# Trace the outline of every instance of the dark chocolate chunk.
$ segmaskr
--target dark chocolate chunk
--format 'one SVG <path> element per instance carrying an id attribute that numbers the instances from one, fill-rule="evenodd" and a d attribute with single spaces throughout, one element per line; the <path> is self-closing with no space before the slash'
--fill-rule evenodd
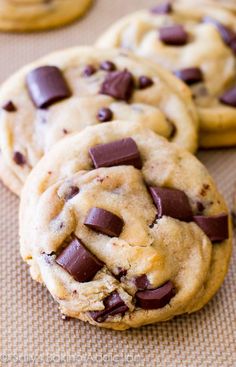
<path id="1" fill-rule="evenodd" d="M 110 72 L 116 70 L 116 66 L 113 62 L 106 60 L 107 61 L 103 61 L 100 65 L 100 69 L 105 71 L 109 71 Z"/>
<path id="2" fill-rule="evenodd" d="M 92 65 L 86 65 L 82 73 L 82 74 L 84 77 L 88 77 L 92 75 L 96 72 L 96 68 Z"/>
<path id="3" fill-rule="evenodd" d="M 171 13 L 173 9 L 172 10 L 172 6 L 170 2 L 166 2 L 161 4 L 157 6 L 156 6 L 151 9 L 151 13 L 158 14 L 167 14 Z"/>
<path id="4" fill-rule="evenodd" d="M 14 151 L 13 159 L 16 164 L 21 166 L 25 164 L 26 162 L 26 160 L 24 156 L 21 152 L 17 151 L 15 153 Z"/>
<path id="5" fill-rule="evenodd" d="M 112 237 L 118 237 L 122 231 L 122 230 L 124 223 L 122 219 L 109 211 L 99 208 L 93 207 L 95 208 L 90 209 L 90 210 L 85 220 L 84 224 L 90 228 L 96 231 Z"/>
<path id="6" fill-rule="evenodd" d="M 46 108 L 55 103 L 63 99 L 70 97 L 71 95 L 70 91 L 67 85 L 62 73 L 60 69 L 54 66 L 43 66 L 33 70 L 29 72 L 26 78 L 26 84 L 31 98 L 33 102 L 37 108 Z"/>
<path id="7" fill-rule="evenodd" d="M 154 84 L 152 79 L 150 77 L 144 76 L 140 76 L 139 79 L 139 89 L 144 89 L 149 87 L 153 85 Z"/>
<path id="8" fill-rule="evenodd" d="M 173 26 L 169 26 L 161 28 L 159 32 L 159 37 L 162 42 L 168 45 L 179 46 L 185 45 L 187 43 L 188 39 L 188 35 L 183 26 L 179 25 L 175 25 Z"/>
<path id="9" fill-rule="evenodd" d="M 80 282 L 87 282 L 91 280 L 99 270 L 103 267 L 103 263 L 96 258 L 84 245 L 81 240 L 75 237 L 71 242 L 62 252 L 56 259 L 57 264 L 61 266 L 69 273 L 74 277 L 74 279 Z"/>
<path id="10" fill-rule="evenodd" d="M 236 107 L 236 87 L 233 88 L 224 93 L 220 98 L 220 102 L 226 105 L 233 106 L 231 107 Z"/>
<path id="11" fill-rule="evenodd" d="M 125 138 L 125 139 L 114 141 L 110 143 L 97 145 L 92 148 L 90 148 L 89 153 L 94 164 L 95 168 L 104 167 L 109 167 L 123 165 L 132 165 L 138 169 L 140 169 L 142 166 L 141 158 L 135 141 L 131 138 Z"/>
<path id="12" fill-rule="evenodd" d="M 220 214 L 222 215 L 210 216 L 201 216 L 201 215 L 193 217 L 194 222 L 198 225 L 209 238 L 212 242 L 220 242 L 225 240 L 229 238 L 228 221 L 228 215 L 226 214 Z"/>
<path id="13" fill-rule="evenodd" d="M 92 311 L 89 313 L 92 318 L 97 322 L 99 323 L 104 322 L 107 318 L 108 316 L 112 316 L 118 314 L 123 314 L 129 309 L 127 305 L 124 302 L 119 295 L 117 291 L 114 291 L 114 292 L 104 299 L 103 301 L 105 309 L 101 311 Z"/>
<path id="14" fill-rule="evenodd" d="M 70 186 L 67 191 L 64 197 L 65 201 L 67 201 L 71 199 L 79 193 L 79 188 L 76 186 Z"/>
<path id="15" fill-rule="evenodd" d="M 174 218 L 184 221 L 191 221 L 193 214 L 189 202 L 187 195 L 183 191 L 176 189 L 165 188 L 157 187 L 150 187 L 150 191 L 154 202 L 158 210 L 158 219 L 165 215 Z"/>
<path id="16" fill-rule="evenodd" d="M 146 289 L 150 287 L 150 283 L 148 279 L 146 274 L 144 274 L 135 278 L 135 284 L 137 288 L 138 289 L 142 290 Z"/>
<path id="17" fill-rule="evenodd" d="M 127 270 L 126 269 L 118 268 L 118 270 L 117 268 L 118 272 L 117 274 L 113 274 L 116 279 L 120 281 L 123 276 L 124 278 L 127 274 Z"/>
<path id="18" fill-rule="evenodd" d="M 175 71 L 174 73 L 176 76 L 187 84 L 190 85 L 200 82 L 203 80 L 203 75 L 201 69 L 197 67 L 193 67 L 191 68 L 187 68 Z"/>
<path id="19" fill-rule="evenodd" d="M 218 21 L 210 17 L 205 17 L 204 20 L 206 22 L 215 25 L 218 30 L 220 34 L 222 39 L 226 45 L 230 47 L 235 54 L 236 52 L 236 32 L 229 27 L 224 25 Z"/>
<path id="20" fill-rule="evenodd" d="M 100 90 L 100 94 L 103 94 L 108 95 L 116 99 L 121 100 L 128 101 L 131 97 L 132 93 L 134 89 L 134 82 L 132 74 L 129 71 L 125 70 L 123 71 L 119 71 L 109 72 L 106 77 L 102 85 Z"/>
<path id="21" fill-rule="evenodd" d="M 205 206 L 202 204 L 203 203 L 199 201 L 196 203 L 197 207 L 197 211 L 200 213 L 201 213 L 205 210 Z"/>
<path id="22" fill-rule="evenodd" d="M 168 304 L 175 294 L 174 293 L 174 287 L 172 282 L 168 281 L 168 282 L 158 288 L 150 290 L 138 291 L 136 294 L 137 306 L 138 306 L 144 309 L 156 309 L 161 308 Z"/>
<path id="23" fill-rule="evenodd" d="M 111 121 L 113 116 L 113 112 L 108 108 L 104 108 L 106 107 L 102 108 L 98 111 L 97 117 L 100 122 L 106 122 Z"/>
<path id="24" fill-rule="evenodd" d="M 8 101 L 5 103 L 4 104 L 2 107 L 2 109 L 3 109 L 8 112 L 13 112 L 17 111 L 17 109 L 13 102 L 9 100 L 10 101 Z"/>

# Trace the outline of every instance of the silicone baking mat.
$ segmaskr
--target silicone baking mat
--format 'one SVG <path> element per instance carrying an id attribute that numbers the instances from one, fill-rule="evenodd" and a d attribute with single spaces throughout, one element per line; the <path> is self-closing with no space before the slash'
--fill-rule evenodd
<path id="1" fill-rule="evenodd" d="M 235 254 L 232 260 L 228 275 L 221 289 L 211 302 L 201 311 L 192 315 L 179 317 L 171 321 L 138 329 L 119 332 L 100 329 L 77 320 L 62 321 L 55 303 L 46 289 L 31 279 L 27 267 L 20 258 L 18 247 L 18 199 L 0 184 L 0 322 L 0 366 L 35 366 L 39 367 L 56 366 L 89 366 L 174 367 L 236 367 L 236 326 L 235 313 L 236 307 Z M 155 5 L 155 1 L 141 0 L 97 0 L 86 17 L 68 27 L 48 32 L 29 34 L 0 34 L 0 81 L 2 81 L 19 67 L 53 50 L 81 44 L 91 44 L 99 33 L 121 16 L 140 8 Z M 236 149 L 201 152 L 197 155 L 207 166 L 217 182 L 219 188 L 224 195 L 229 205 L 232 206 L 232 194 L 236 180 Z"/>

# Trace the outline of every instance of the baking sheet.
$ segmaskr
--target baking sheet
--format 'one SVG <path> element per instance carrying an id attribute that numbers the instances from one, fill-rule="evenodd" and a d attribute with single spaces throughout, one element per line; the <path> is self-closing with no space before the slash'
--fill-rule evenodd
<path id="1" fill-rule="evenodd" d="M 18 199 L 0 184 L 0 352 L 0 366 L 35 366 L 39 367 L 56 366 L 96 366 L 197 367 L 236 367 L 236 320 L 235 316 L 236 306 L 236 290 L 235 269 L 236 259 L 234 254 L 228 275 L 221 289 L 212 301 L 200 312 L 187 316 L 181 316 L 171 321 L 134 330 L 119 332 L 100 329 L 76 320 L 63 321 L 55 303 L 45 288 L 31 279 L 27 265 L 22 262 L 18 248 Z M 137 9 L 155 5 L 155 1 L 143 0 L 97 0 L 88 14 L 82 20 L 62 29 L 47 32 L 31 34 L 0 34 L 0 82 L 24 64 L 55 50 L 81 44 L 92 44 L 98 34 L 119 17 Z M 232 194 L 236 180 L 236 149 L 201 151 L 198 156 L 207 166 L 225 197 L 228 203 L 232 208 Z"/>

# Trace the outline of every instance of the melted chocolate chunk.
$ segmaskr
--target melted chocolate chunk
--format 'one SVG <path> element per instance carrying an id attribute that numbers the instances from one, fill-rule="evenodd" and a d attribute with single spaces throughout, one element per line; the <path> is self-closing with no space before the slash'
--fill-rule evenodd
<path id="1" fill-rule="evenodd" d="M 113 62 L 106 60 L 107 61 L 103 61 L 100 65 L 100 69 L 105 71 L 109 71 L 110 72 L 116 70 L 116 66 Z"/>
<path id="2" fill-rule="evenodd" d="M 172 4 L 170 2 L 166 2 L 161 4 L 157 6 L 156 6 L 151 9 L 151 13 L 158 14 L 167 14 L 171 13 L 173 9 L 172 8 Z"/>
<path id="3" fill-rule="evenodd" d="M 24 156 L 21 152 L 17 151 L 15 153 L 14 151 L 13 159 L 16 164 L 22 166 L 25 164 L 26 164 L 26 160 Z"/>
<path id="4" fill-rule="evenodd" d="M 57 264 L 61 266 L 69 273 L 74 277 L 74 279 L 80 282 L 87 282 L 93 279 L 97 272 L 103 267 L 103 263 L 96 258 L 84 245 L 81 240 L 75 237 L 71 242 L 62 252 L 56 259 Z"/>
<path id="5" fill-rule="evenodd" d="M 29 72 L 26 78 L 26 84 L 31 98 L 33 102 L 37 108 L 46 108 L 55 103 L 63 99 L 70 97 L 71 95 L 70 91 L 67 85 L 62 73 L 60 69 L 54 66 L 43 66 L 33 70 Z"/>
<path id="6" fill-rule="evenodd" d="M 224 93 L 220 98 L 220 102 L 224 104 L 229 106 L 236 107 L 236 87 L 233 88 Z"/>
<path id="7" fill-rule="evenodd" d="M 5 103 L 4 104 L 2 107 L 2 109 L 3 109 L 8 112 L 16 112 L 17 110 L 17 109 L 13 102 L 9 100 L 10 101 L 8 101 Z"/>
<path id="8" fill-rule="evenodd" d="M 236 52 L 236 32 L 229 27 L 224 25 L 218 21 L 210 17 L 205 17 L 204 20 L 205 22 L 213 24 L 218 30 L 220 34 L 222 39 L 226 45 L 230 47 L 235 54 Z"/>
<path id="9" fill-rule="evenodd" d="M 100 323 L 105 321 L 108 317 L 109 316 L 113 316 L 117 314 L 123 314 L 129 309 L 127 305 L 124 302 L 119 295 L 117 291 L 115 291 L 112 293 L 107 297 L 103 301 L 105 309 L 101 311 L 93 311 L 89 312 L 90 316 L 97 322 Z"/>
<path id="10" fill-rule="evenodd" d="M 102 85 L 100 90 L 100 94 L 103 94 L 108 95 L 116 99 L 121 100 L 127 101 L 130 99 L 134 89 L 134 82 L 132 74 L 129 71 L 125 70 L 123 71 L 119 71 L 109 72 L 106 77 Z"/>
<path id="11" fill-rule="evenodd" d="M 193 217 L 194 222 L 198 225 L 209 238 L 212 242 L 220 242 L 225 240 L 229 238 L 228 221 L 228 215 L 226 214 L 220 214 L 222 215 L 210 216 L 201 216 L 201 215 Z"/>
<path id="12" fill-rule="evenodd" d="M 88 77 L 94 74 L 95 72 L 96 74 L 96 68 L 92 65 L 86 65 L 82 73 L 82 74 L 84 77 Z"/>
<path id="13" fill-rule="evenodd" d="M 190 85 L 200 82 L 203 80 L 203 75 L 201 69 L 197 67 L 191 67 L 193 68 L 188 68 L 175 71 L 174 73 L 176 76 L 187 84 Z"/>
<path id="14" fill-rule="evenodd" d="M 159 37 L 162 42 L 168 45 L 177 46 L 181 46 L 186 44 L 188 40 L 188 35 L 183 26 L 179 25 L 175 25 L 173 26 L 169 26 L 161 28 L 159 32 Z"/>
<path id="15" fill-rule="evenodd" d="M 123 165 L 132 165 L 139 170 L 142 166 L 141 158 L 135 141 L 131 138 L 125 138 L 125 139 L 114 141 L 110 143 L 97 145 L 92 148 L 90 148 L 89 153 L 95 167 L 96 168 L 105 167 L 109 167 Z"/>
<path id="16" fill-rule="evenodd" d="M 144 274 L 135 278 L 135 284 L 137 288 L 138 289 L 142 290 L 146 289 L 150 287 L 150 283 L 148 279 L 146 274 Z"/>
<path id="17" fill-rule="evenodd" d="M 79 188 L 76 186 L 70 186 L 64 197 L 65 201 L 67 201 L 71 199 L 79 193 Z"/>
<path id="18" fill-rule="evenodd" d="M 154 84 L 153 80 L 149 77 L 145 76 L 140 76 L 139 79 L 139 89 L 145 89 L 153 85 Z"/>
<path id="19" fill-rule="evenodd" d="M 156 309 L 161 308 L 167 305 L 174 296 L 175 295 L 174 290 L 173 282 L 169 281 L 166 283 L 158 288 L 150 290 L 138 291 L 136 294 L 137 305 L 142 308 L 145 309 Z"/>
<path id="20" fill-rule="evenodd" d="M 98 111 L 97 117 L 100 122 L 106 122 L 111 121 L 113 116 L 113 112 L 108 108 L 104 108 L 106 107 L 102 108 Z"/>
<path id="21" fill-rule="evenodd" d="M 150 191 L 154 202 L 158 210 L 158 218 L 161 218 L 163 216 L 169 216 L 176 219 L 188 222 L 192 220 L 193 213 L 192 212 L 187 195 L 183 191 L 176 189 L 165 188 L 157 187 L 150 187 Z"/>
<path id="22" fill-rule="evenodd" d="M 122 231 L 122 230 L 124 223 L 122 219 L 109 211 L 99 208 L 93 207 L 89 212 L 85 220 L 84 224 L 88 227 L 96 231 L 112 237 L 118 237 Z"/>

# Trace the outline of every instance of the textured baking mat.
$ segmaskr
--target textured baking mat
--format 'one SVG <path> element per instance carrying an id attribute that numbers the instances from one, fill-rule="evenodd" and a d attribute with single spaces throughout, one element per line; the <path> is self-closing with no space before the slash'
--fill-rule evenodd
<path id="1" fill-rule="evenodd" d="M 18 247 L 18 199 L 0 184 L 0 352 L 0 367 L 31 366 L 43 367 L 66 366 L 89 366 L 174 367 L 236 367 L 236 325 L 235 312 L 236 308 L 235 255 L 232 261 L 228 275 L 221 289 L 212 301 L 200 312 L 187 316 L 182 316 L 168 322 L 144 327 L 140 329 L 118 332 L 100 329 L 76 320 L 63 321 L 52 298 L 45 288 L 32 280 L 29 275 L 27 267 L 20 258 Z M 0 34 L 0 81 L 2 81 L 20 66 L 53 50 L 80 44 L 91 44 L 97 35 L 115 20 L 126 13 L 141 8 L 155 5 L 155 1 L 141 0 L 97 0 L 89 13 L 80 21 L 68 27 L 54 31 L 26 35 L 8 34 Z M 207 166 L 217 182 L 220 191 L 224 194 L 228 204 L 232 206 L 232 194 L 236 180 L 236 149 L 218 151 L 200 152 L 198 156 Z"/>

